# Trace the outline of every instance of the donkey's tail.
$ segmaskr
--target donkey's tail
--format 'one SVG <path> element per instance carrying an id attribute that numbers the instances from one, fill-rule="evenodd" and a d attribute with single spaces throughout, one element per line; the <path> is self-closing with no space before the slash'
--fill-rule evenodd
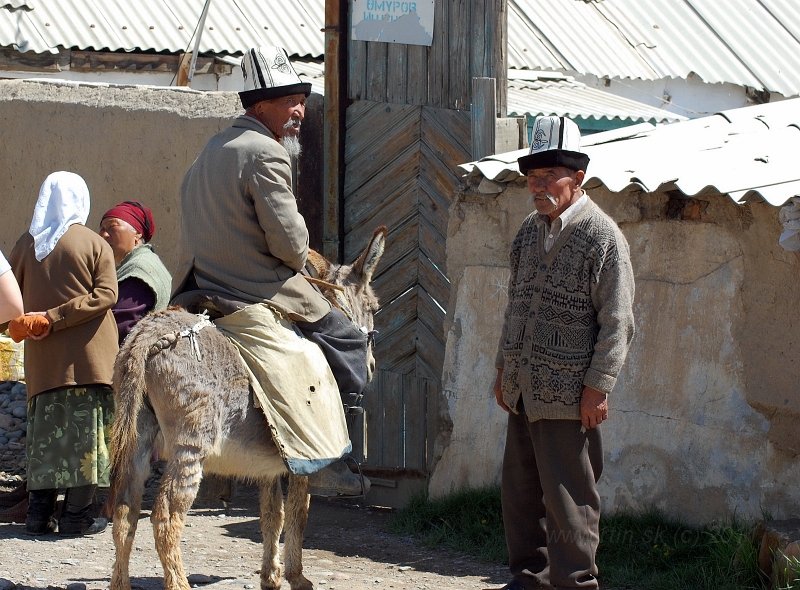
<path id="1" fill-rule="evenodd" d="M 144 403 L 145 391 L 145 367 L 149 354 L 151 342 L 148 342 L 148 330 L 144 329 L 152 316 L 139 322 L 122 346 L 115 360 L 113 382 L 117 406 L 112 429 L 113 444 L 112 449 L 112 469 L 118 471 L 122 464 L 136 453 L 139 441 L 138 421 L 140 412 Z"/>

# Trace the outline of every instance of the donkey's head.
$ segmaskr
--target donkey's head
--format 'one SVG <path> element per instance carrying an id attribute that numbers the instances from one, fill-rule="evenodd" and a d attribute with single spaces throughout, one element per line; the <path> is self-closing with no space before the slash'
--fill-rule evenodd
<path id="1" fill-rule="evenodd" d="M 317 272 L 318 278 L 341 288 L 341 290 L 330 286 L 320 285 L 322 292 L 334 306 L 338 308 L 360 329 L 367 335 L 369 345 L 367 362 L 368 378 L 372 378 L 376 365 L 373 353 L 375 333 L 373 315 L 380 305 L 370 283 L 375 269 L 384 251 L 388 229 L 382 225 L 374 233 L 369 243 L 357 259 L 351 265 L 337 265 L 330 262 L 316 252 L 309 251 L 309 261 Z"/>

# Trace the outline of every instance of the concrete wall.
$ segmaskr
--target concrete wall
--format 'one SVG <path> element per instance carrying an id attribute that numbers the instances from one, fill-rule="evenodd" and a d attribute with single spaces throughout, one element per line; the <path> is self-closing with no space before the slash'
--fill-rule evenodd
<path id="1" fill-rule="evenodd" d="M 667 217 L 667 210 L 676 211 L 669 195 L 636 193 L 620 195 L 598 190 L 588 192 L 619 224 L 630 244 L 637 288 L 635 302 L 637 335 L 610 402 L 610 418 L 604 429 L 606 467 L 600 485 L 605 511 L 634 510 L 655 506 L 695 523 L 733 515 L 755 519 L 766 509 L 777 517 L 800 516 L 800 489 L 795 485 L 800 475 L 800 320 L 796 310 L 800 285 L 800 257 L 779 247 L 778 209 L 762 202 L 739 207 L 726 194 L 699 198 L 676 219 Z M 452 208 L 447 247 L 447 269 L 454 288 L 448 311 L 449 327 L 443 382 L 442 422 L 451 425 L 438 439 L 430 490 L 435 497 L 456 488 L 498 484 L 505 432 L 505 413 L 495 405 L 492 388 L 496 374 L 493 364 L 507 293 L 509 243 L 529 209 L 527 191 L 521 179 L 496 196 L 467 191 Z"/>
<path id="2" fill-rule="evenodd" d="M 19 236 L 28 229 L 41 184 L 49 172 L 68 170 L 82 175 L 89 186 L 92 204 L 87 226 L 96 229 L 104 212 L 123 200 L 136 199 L 152 208 L 156 224 L 153 246 L 171 272 L 177 267 L 180 210 L 179 189 L 183 176 L 210 137 L 230 124 L 242 111 L 236 92 L 202 92 L 184 89 L 141 86 L 121 86 L 60 81 L 1 80 L 0 85 L 0 122 L 4 137 L 0 145 L 0 193 L 3 215 L 0 230 L 0 248 L 8 256 Z M 307 131 L 322 134 L 322 98 L 312 94 L 307 111 Z M 311 227 L 316 220 L 307 220 Z M 321 168 L 313 173 L 321 175 Z"/>

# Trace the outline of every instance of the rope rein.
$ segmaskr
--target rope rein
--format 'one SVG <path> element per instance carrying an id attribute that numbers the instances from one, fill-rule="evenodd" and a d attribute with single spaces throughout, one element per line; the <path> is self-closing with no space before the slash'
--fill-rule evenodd
<path id="1" fill-rule="evenodd" d="M 158 339 L 150 348 L 148 352 L 149 357 L 154 355 L 165 349 L 175 345 L 180 338 L 189 338 L 190 347 L 192 355 L 198 362 L 202 360 L 202 356 L 198 341 L 197 336 L 201 330 L 207 327 L 212 327 L 213 323 L 209 319 L 207 310 L 204 310 L 202 314 L 195 314 L 199 319 L 192 327 L 166 334 Z"/>

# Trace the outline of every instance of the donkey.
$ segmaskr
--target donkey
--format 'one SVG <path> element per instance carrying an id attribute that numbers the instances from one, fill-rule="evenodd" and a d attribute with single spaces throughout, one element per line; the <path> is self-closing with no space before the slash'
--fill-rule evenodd
<path id="1" fill-rule="evenodd" d="M 178 308 L 172 308 L 144 317 L 127 338 L 115 362 L 114 383 L 117 399 L 117 413 L 113 428 L 114 451 L 112 461 L 114 473 L 113 536 L 116 554 L 111 581 L 111 590 L 130 590 L 129 561 L 140 512 L 144 483 L 150 471 L 149 460 L 155 447 L 168 460 L 151 513 L 156 548 L 163 566 L 165 590 L 189 590 L 179 548 L 185 517 L 195 498 L 204 472 L 258 482 L 260 493 L 260 521 L 264 544 L 261 578 L 261 590 L 278 590 L 282 584 L 278 540 L 285 523 L 281 477 L 288 475 L 284 553 L 285 575 L 292 590 L 313 590 L 313 584 L 302 575 L 302 538 L 307 523 L 309 502 L 307 478 L 288 473 L 270 433 L 261 410 L 254 407 L 243 362 L 234 346 L 216 329 L 209 327 L 186 339 L 174 336 L 198 323 L 198 317 Z M 371 332 L 378 301 L 369 283 L 386 244 L 387 227 L 379 227 L 358 259 L 351 265 L 333 265 L 316 253 L 309 254 L 309 262 L 316 268 L 325 296 L 357 325 Z M 369 345 L 368 372 L 371 378 L 376 365 Z M 203 359 L 199 362 L 192 353 L 199 348 Z M 166 344 L 165 335 L 173 336 Z"/>

